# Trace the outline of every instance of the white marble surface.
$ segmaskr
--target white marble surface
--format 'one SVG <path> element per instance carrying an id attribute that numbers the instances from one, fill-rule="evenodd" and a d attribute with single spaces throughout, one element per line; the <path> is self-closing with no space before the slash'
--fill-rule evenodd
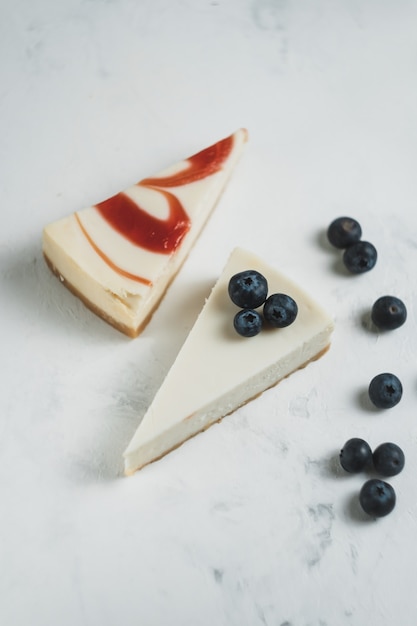
<path id="1" fill-rule="evenodd" d="M 0 24 L 0 193 L 1 390 L 0 419 L 0 622 L 9 626 L 188 626 L 326 626 L 415 624 L 414 576 L 417 559 L 417 379 L 416 352 L 417 178 L 417 1 L 301 0 L 3 0 Z M 172 361 L 231 248 L 237 244 L 251 248 L 310 288 L 334 313 L 337 326 L 331 351 L 319 362 L 308 367 L 171 454 L 128 479 L 121 476 L 121 454 Z M 205 231 L 151 323 L 139 339 L 130 341 L 93 316 L 49 273 L 41 258 L 40 235 L 43 224 L 97 201 L 240 127 L 247 126 L 251 140 L 230 184 Z M 348 476 L 337 470 L 337 450 L 351 436 L 365 437 L 373 447 L 388 439 L 402 446 L 407 457 L 404 472 L 391 480 L 399 497 L 395 511 L 383 520 L 368 520 L 358 509 L 357 494 L 366 476 Z M 324 243 L 323 231 L 334 217 L 346 213 L 358 218 L 380 255 L 374 271 L 359 278 L 345 275 L 339 256 Z M 372 302 L 386 292 L 404 298 L 410 314 L 405 326 L 389 335 L 378 335 L 363 324 Z M 402 379 L 405 394 L 399 406 L 382 414 L 367 407 L 363 392 L 376 372 L 393 371 Z"/>

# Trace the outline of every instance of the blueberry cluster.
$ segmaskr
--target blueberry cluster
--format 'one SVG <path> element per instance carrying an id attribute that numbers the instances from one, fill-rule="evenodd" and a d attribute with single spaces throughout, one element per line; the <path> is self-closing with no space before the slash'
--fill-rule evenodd
<path id="1" fill-rule="evenodd" d="M 350 217 L 339 217 L 332 221 L 327 230 L 327 237 L 330 243 L 335 247 L 339 249 L 344 250 L 342 259 L 345 266 L 348 271 L 354 274 L 360 274 L 369 271 L 375 266 L 377 259 L 377 251 L 374 245 L 370 242 L 361 240 L 362 233 L 362 229 L 358 221 Z"/>
<path id="2" fill-rule="evenodd" d="M 298 313 L 298 307 L 294 299 L 287 294 L 277 293 L 268 296 L 268 283 L 266 278 L 259 272 L 255 270 L 245 270 L 234 275 L 230 278 L 228 286 L 229 297 L 240 309 L 234 317 L 233 324 L 237 333 L 245 337 L 251 337 L 257 335 L 262 329 L 265 322 L 274 328 L 283 328 L 293 323 Z M 256 309 L 263 306 L 263 315 Z"/>
<path id="3" fill-rule="evenodd" d="M 405 457 L 403 451 L 397 444 L 390 442 L 382 443 L 372 452 L 371 448 L 367 442 L 360 438 L 352 438 L 345 443 L 339 454 L 340 463 L 343 469 L 350 473 L 356 473 L 373 469 L 383 477 L 392 477 L 398 474 L 403 470 L 405 463 Z M 362 487 L 359 494 L 359 501 L 362 508 L 366 513 L 374 517 L 382 517 L 387 515 L 394 509 L 396 502 L 396 494 L 392 485 L 379 478 L 369 478 Z"/>
<path id="4" fill-rule="evenodd" d="M 346 442 L 339 455 L 340 464 L 345 471 L 353 473 L 372 469 L 383 477 L 394 476 L 402 471 L 405 461 L 404 453 L 398 445 L 389 442 L 379 445 L 373 452 L 367 442 L 359 438 L 352 438 Z M 370 242 L 361 241 L 362 231 L 360 224 L 354 218 L 341 217 L 334 220 L 328 227 L 327 236 L 330 243 L 338 249 L 344 249 L 343 258 L 344 265 L 351 273 L 358 274 L 368 271 L 376 265 L 377 251 Z M 378 478 L 371 478 L 365 482 L 359 494 L 359 502 L 365 512 L 374 517 L 381 517 L 387 515 L 394 509 L 396 502 L 395 490 L 390 484 Z M 375 301 L 371 310 L 371 319 L 375 327 L 382 331 L 395 330 L 404 324 L 407 318 L 407 310 L 403 301 L 393 295 L 384 295 Z M 369 399 L 377 409 L 387 409 L 396 406 L 402 398 L 403 388 L 400 379 L 392 373 L 385 372 L 375 376 L 371 381 L 368 388 Z"/>

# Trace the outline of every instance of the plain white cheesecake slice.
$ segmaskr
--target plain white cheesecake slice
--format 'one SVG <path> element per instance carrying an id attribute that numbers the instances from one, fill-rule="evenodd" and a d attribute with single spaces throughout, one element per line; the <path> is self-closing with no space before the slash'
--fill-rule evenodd
<path id="1" fill-rule="evenodd" d="M 235 248 L 171 368 L 124 454 L 126 475 L 131 473 L 162 456 L 275 384 L 288 375 L 321 356 L 328 348 L 333 327 L 333 320 L 306 292 L 253 254 L 240 248 Z M 290 295 L 298 304 L 298 314 L 292 325 L 282 329 L 264 328 L 256 337 L 244 338 L 237 334 L 233 327 L 233 319 L 238 309 L 231 301 L 228 294 L 228 282 L 235 273 L 253 268 L 262 273 L 268 281 L 269 293 L 284 293 Z"/>
<path id="2" fill-rule="evenodd" d="M 43 253 L 49 266 L 62 282 L 92 310 L 108 322 L 129 336 L 135 337 L 144 328 L 203 228 L 218 200 L 233 170 L 247 140 L 247 130 L 240 130 L 150 178 L 145 179 L 99 204 L 74 213 L 45 227 L 43 233 Z"/>

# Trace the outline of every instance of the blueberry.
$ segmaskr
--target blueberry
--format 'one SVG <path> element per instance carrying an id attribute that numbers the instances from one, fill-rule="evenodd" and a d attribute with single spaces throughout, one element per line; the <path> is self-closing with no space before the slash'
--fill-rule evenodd
<path id="1" fill-rule="evenodd" d="M 403 390 L 402 385 L 398 377 L 390 373 L 381 373 L 373 378 L 370 383 L 368 391 L 370 400 L 377 408 L 386 409 L 394 407 L 401 399 Z"/>
<path id="2" fill-rule="evenodd" d="M 293 323 L 297 316 L 298 312 L 298 306 L 294 299 L 288 295 L 280 293 L 276 293 L 268 297 L 263 308 L 264 319 L 271 325 L 278 328 L 283 328 Z"/>
<path id="3" fill-rule="evenodd" d="M 238 273 L 231 277 L 228 287 L 228 292 L 232 302 L 241 308 L 248 309 L 253 309 L 258 307 L 264 303 L 266 299 L 268 291 L 268 284 L 266 278 L 260 273 L 254 270 L 247 270 Z"/>
<path id="4" fill-rule="evenodd" d="M 262 327 L 262 319 L 261 315 L 257 311 L 249 309 L 243 309 L 238 312 L 235 316 L 233 321 L 234 327 L 237 333 L 245 337 L 251 337 L 257 335 L 261 331 Z"/>
<path id="5" fill-rule="evenodd" d="M 345 443 L 339 455 L 340 463 L 344 470 L 351 473 L 359 472 L 370 466 L 372 462 L 372 451 L 368 443 L 364 440 L 360 438 L 352 438 Z"/>
<path id="6" fill-rule="evenodd" d="M 384 476 L 394 476 L 398 474 L 403 470 L 405 463 L 405 457 L 401 448 L 397 445 L 393 443 L 388 442 L 379 445 L 373 452 L 373 460 L 375 468 L 378 473 Z"/>
<path id="7" fill-rule="evenodd" d="M 406 322 L 407 314 L 407 310 L 405 304 L 397 297 L 386 295 L 377 299 L 373 305 L 371 313 L 371 318 L 373 322 L 379 329 L 386 330 L 393 330 L 398 328 Z"/>
<path id="8" fill-rule="evenodd" d="M 360 240 L 362 233 L 361 225 L 354 219 L 349 217 L 339 217 L 330 224 L 327 231 L 327 237 L 330 243 L 337 248 L 342 249 L 347 247 Z"/>
<path id="9" fill-rule="evenodd" d="M 363 510 L 372 517 L 382 517 L 388 515 L 394 509 L 396 502 L 396 495 L 392 486 L 388 483 L 379 479 L 371 479 L 365 482 L 360 491 L 359 498 L 360 504 Z"/>
<path id="10" fill-rule="evenodd" d="M 370 243 L 366 241 L 359 241 L 349 246 L 343 253 L 343 262 L 348 271 L 355 274 L 358 274 L 366 272 L 370 270 L 375 266 L 377 259 L 377 252 L 375 247 Z"/>

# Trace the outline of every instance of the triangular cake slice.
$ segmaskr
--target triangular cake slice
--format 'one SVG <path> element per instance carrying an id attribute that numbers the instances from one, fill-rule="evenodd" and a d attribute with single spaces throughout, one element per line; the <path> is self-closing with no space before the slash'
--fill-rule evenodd
<path id="1" fill-rule="evenodd" d="M 290 280 L 253 254 L 240 248 L 235 248 L 171 368 L 124 454 L 126 474 L 130 474 L 148 463 L 161 457 L 191 437 L 233 411 L 295 371 L 321 356 L 328 348 L 333 327 L 332 318 L 306 293 Z M 228 282 L 234 274 L 248 269 L 260 271 L 268 280 L 269 294 L 284 293 L 290 295 L 298 304 L 298 314 L 292 325 L 281 329 L 265 328 L 255 337 L 246 338 L 237 334 L 233 326 L 233 319 L 238 310 L 228 296 Z"/>
<path id="2" fill-rule="evenodd" d="M 45 227 L 43 234 L 43 252 L 49 266 L 65 285 L 91 309 L 105 320 L 129 336 L 136 337 L 150 318 L 204 226 L 223 190 L 247 140 L 247 130 L 241 129 L 228 137 L 150 178 L 145 179 L 99 204 L 76 212 Z"/>

